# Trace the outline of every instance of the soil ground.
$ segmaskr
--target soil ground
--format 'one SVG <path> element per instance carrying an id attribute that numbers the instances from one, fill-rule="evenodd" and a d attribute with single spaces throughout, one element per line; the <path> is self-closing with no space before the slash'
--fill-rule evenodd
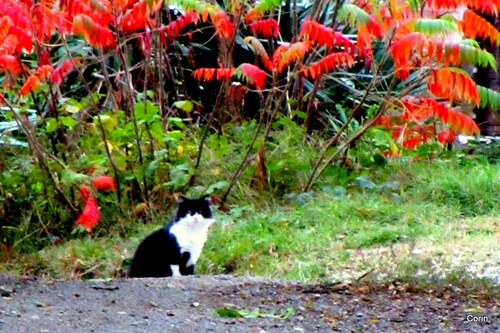
<path id="1" fill-rule="evenodd" d="M 0 274 L 0 332 L 207 332 L 458 332 L 500 332 L 500 314 L 499 301 L 493 297 L 482 299 L 480 295 L 471 295 L 449 290 L 437 292 L 414 292 L 403 286 L 392 285 L 375 290 L 366 286 L 357 287 L 338 285 L 328 286 L 286 282 L 249 277 L 215 276 L 191 276 L 193 277 L 70 281 L 15 277 Z M 258 318 L 236 317 L 222 317 L 215 314 L 213 310 L 223 308 L 238 310 L 227 314 L 245 314 L 245 309 L 251 311 Z"/>

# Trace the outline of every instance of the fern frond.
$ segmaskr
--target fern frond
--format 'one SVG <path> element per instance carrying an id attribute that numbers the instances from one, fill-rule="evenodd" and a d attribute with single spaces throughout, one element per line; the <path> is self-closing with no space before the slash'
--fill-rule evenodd
<path id="1" fill-rule="evenodd" d="M 144 29 L 150 21 L 148 10 L 142 1 L 141 2 L 137 2 L 133 5 L 132 9 L 125 14 L 121 19 L 121 25 L 122 29 L 126 32 L 131 32 Z"/>
<path id="2" fill-rule="evenodd" d="M 341 22 L 346 22 L 353 26 L 362 27 L 366 27 L 368 32 L 373 35 L 380 38 L 382 35 L 382 26 L 376 13 L 370 16 L 366 11 L 362 9 L 356 5 L 352 4 L 345 4 L 339 9 L 338 18 Z M 366 8 L 368 12 L 369 8 Z"/>
<path id="3" fill-rule="evenodd" d="M 500 45 L 500 32 L 492 25 L 482 17 L 470 10 L 466 10 L 464 13 L 463 19 L 460 23 L 460 26 L 465 36 L 469 37 L 472 39 L 476 39 L 478 36 L 484 39 L 490 39 L 491 44 L 495 44 Z"/>
<path id="4" fill-rule="evenodd" d="M 250 31 L 254 34 L 264 38 L 277 38 L 279 35 L 279 26 L 278 22 L 274 19 L 263 19 L 265 20 L 260 20 L 253 22 L 249 25 Z"/>
<path id="5" fill-rule="evenodd" d="M 311 19 L 306 19 L 302 25 L 300 33 L 300 37 L 315 44 L 322 46 L 326 46 L 327 48 L 331 48 L 334 46 L 343 46 L 345 53 L 350 49 L 351 53 L 354 54 L 355 47 L 353 43 L 346 37 L 340 32 L 335 31 L 331 28 L 325 26 L 315 21 L 309 20 Z"/>
<path id="6" fill-rule="evenodd" d="M 12 54 L 14 50 L 15 50 L 18 43 L 18 39 L 15 35 L 9 34 L 0 44 L 0 55 L 7 54 Z"/>
<path id="7" fill-rule="evenodd" d="M 280 60 L 278 64 L 278 72 L 280 73 L 287 67 L 291 64 L 302 60 L 307 53 L 311 48 L 311 44 L 308 42 L 297 42 L 290 45 L 286 52 L 283 53 Z"/>
<path id="8" fill-rule="evenodd" d="M 234 74 L 237 78 L 246 80 L 249 83 L 253 85 L 258 89 L 264 89 L 266 81 L 266 72 L 254 65 L 247 63 L 242 63 L 236 70 Z"/>
<path id="9" fill-rule="evenodd" d="M 338 19 L 342 22 L 348 23 L 351 25 L 356 26 L 360 24 L 363 25 L 368 25 L 370 21 L 370 16 L 362 9 L 357 6 L 357 5 L 345 3 L 341 7 L 338 12 Z"/>
<path id="10" fill-rule="evenodd" d="M 466 38 L 460 41 L 460 44 L 470 46 L 476 48 L 480 48 L 480 47 L 479 43 L 475 40 Z"/>
<path id="11" fill-rule="evenodd" d="M 389 0 L 388 3 L 389 8 L 388 9 L 393 20 L 397 22 L 402 22 L 408 18 L 412 17 L 414 15 L 410 7 L 407 2 L 408 1 L 394 0 Z"/>
<path id="12" fill-rule="evenodd" d="M 49 41 L 54 31 L 60 24 L 61 18 L 51 7 L 54 4 L 40 2 L 31 7 L 31 15 L 32 29 L 38 41 L 42 43 Z"/>
<path id="13" fill-rule="evenodd" d="M 405 99 L 401 101 L 404 111 L 403 115 L 398 117 L 398 122 L 408 122 L 425 120 L 429 117 L 433 116 L 449 126 L 455 131 L 470 135 L 473 134 L 479 134 L 480 132 L 479 128 L 473 119 L 457 110 L 454 109 L 445 104 L 430 98 L 420 98 L 422 99 L 415 100 Z M 386 122 L 379 124 L 387 126 L 394 122 L 389 118 L 383 120 Z"/>
<path id="14" fill-rule="evenodd" d="M 94 46 L 102 48 L 112 48 L 116 47 L 116 42 L 114 34 L 112 31 L 96 23 L 88 16 L 84 14 L 80 14 L 74 17 L 73 26 L 76 32 L 81 33 L 87 41 L 89 43 Z"/>
<path id="15" fill-rule="evenodd" d="M 173 40 L 177 38 L 182 30 L 187 26 L 191 24 L 197 24 L 200 16 L 193 11 L 188 11 L 184 13 L 184 14 L 160 29 L 158 30 L 162 33 L 165 33 L 168 39 Z"/>
<path id="16" fill-rule="evenodd" d="M 286 43 L 279 45 L 274 52 L 272 56 L 272 68 L 277 68 L 279 65 L 283 56 L 288 50 L 290 46 L 290 44 Z"/>
<path id="17" fill-rule="evenodd" d="M 475 9 L 479 12 L 493 16 L 498 16 L 500 8 L 500 1 L 498 0 L 470 0 L 466 1 L 469 7 Z"/>
<path id="18" fill-rule="evenodd" d="M 203 22 L 207 22 L 209 18 L 214 26 L 217 35 L 222 37 L 229 38 L 232 36 L 234 28 L 232 23 L 225 11 L 222 10 L 216 6 L 206 2 L 198 0 L 175 0 L 174 2 L 178 4 L 186 10 L 190 10 L 196 12 L 201 18 Z"/>
<path id="19" fill-rule="evenodd" d="M 422 101 L 422 106 L 427 107 L 433 114 L 435 116 L 444 123 L 450 126 L 453 130 L 467 134 L 474 134 L 479 135 L 480 133 L 479 127 L 477 125 L 471 118 L 464 114 L 442 103 L 436 101 L 432 99 L 424 98 Z"/>
<path id="20" fill-rule="evenodd" d="M 60 1 L 59 5 L 60 11 L 67 16 L 60 22 L 64 25 L 67 22 L 73 22 L 76 15 L 84 14 L 92 18 L 94 22 L 106 28 L 110 24 L 115 25 L 115 15 L 117 8 L 111 5 L 110 1 L 86 0 L 66 0 Z M 142 1 L 134 1 L 134 7 L 142 7 Z M 133 6 L 130 12 L 137 11 L 138 8 L 134 10 Z M 67 25 L 66 29 L 71 29 L 71 25 Z M 123 21 L 123 16 L 119 19 Z M 122 16 L 128 15 L 126 14 Z"/>
<path id="21" fill-rule="evenodd" d="M 444 44 L 441 42 L 432 42 L 435 47 L 429 49 L 435 51 L 436 60 L 443 62 L 447 67 L 449 65 L 458 66 L 462 64 L 468 64 L 477 65 L 483 67 L 491 67 L 496 71 L 497 66 L 495 57 L 487 51 L 464 44 Z M 433 56 L 429 53 L 429 57 Z"/>
<path id="22" fill-rule="evenodd" d="M 41 84 L 41 80 L 39 76 L 35 75 L 32 75 L 28 77 L 28 78 L 21 88 L 18 93 L 21 97 L 26 95 L 37 87 Z"/>
<path id="23" fill-rule="evenodd" d="M 42 80 L 46 81 L 49 77 L 50 78 L 54 70 L 53 66 L 49 65 L 42 65 L 37 68 L 35 72 L 35 75 L 39 76 Z"/>
<path id="24" fill-rule="evenodd" d="M 418 52 L 421 57 L 425 56 L 424 55 L 424 51 L 429 45 L 428 41 L 424 34 L 417 32 L 413 32 L 408 34 L 396 41 L 391 44 L 390 49 L 390 53 L 396 67 L 396 75 L 398 78 L 405 79 L 408 77 L 411 63 L 409 58 L 415 53 L 413 52 Z"/>
<path id="25" fill-rule="evenodd" d="M 480 97 L 475 83 L 467 72 L 459 68 L 443 68 L 439 69 L 434 69 L 428 82 L 429 91 L 436 96 L 450 100 L 450 102 L 463 101 L 469 101 L 474 102 L 478 107 L 480 103 Z"/>
<path id="26" fill-rule="evenodd" d="M 20 1 L 6 0 L 2 0 L 0 3 L 0 17 L 9 16 L 16 26 L 20 28 L 27 29 L 31 29 L 31 17 L 28 10 L 29 8 Z"/>
<path id="27" fill-rule="evenodd" d="M 155 24 L 151 18 L 151 15 L 156 12 L 161 8 L 162 1 L 158 0 L 142 0 L 133 4 L 132 9 L 123 16 L 121 20 L 121 24 L 125 32 L 130 32 L 135 31 L 141 29 L 143 29 L 149 25 Z M 107 11 L 108 6 L 101 4 L 101 11 L 108 12 L 113 12 L 108 10 Z"/>
<path id="28" fill-rule="evenodd" d="M 40 0 L 39 4 L 43 7 L 48 9 L 51 10 L 54 8 L 54 3 L 55 5 L 56 0 Z"/>
<path id="29" fill-rule="evenodd" d="M 37 68 L 28 78 L 19 91 L 19 96 L 24 96 L 33 90 L 43 82 L 47 80 L 51 75 L 55 69 L 50 65 L 44 65 Z"/>
<path id="30" fill-rule="evenodd" d="M 500 92 L 493 90 L 489 88 L 477 85 L 478 92 L 480 97 L 480 107 L 483 108 L 489 108 L 493 110 L 499 110 L 500 108 Z"/>
<path id="31" fill-rule="evenodd" d="M 249 24 L 250 23 L 260 18 L 267 12 L 268 12 L 276 7 L 280 6 L 281 2 L 281 0 L 263 0 L 258 3 L 255 7 L 251 8 L 245 16 L 245 23 Z"/>
<path id="32" fill-rule="evenodd" d="M 339 52 L 337 53 L 333 53 L 312 64 L 304 70 L 305 76 L 310 77 L 315 80 L 319 78 L 322 74 L 336 70 L 341 66 L 345 66 L 352 67 L 354 64 L 354 58 L 350 54 L 343 52 Z"/>
<path id="33" fill-rule="evenodd" d="M 81 64 L 81 63 L 83 59 L 81 58 L 73 58 L 73 61 L 69 60 L 64 61 L 61 65 L 54 70 L 51 77 L 52 81 L 56 84 L 60 84 L 68 74 L 72 72 L 75 68 L 73 64 L 77 65 Z"/>
<path id="34" fill-rule="evenodd" d="M 3 16 L 0 20 L 0 40 L 3 40 L 9 34 L 9 30 L 12 24 L 12 19 L 8 16 Z"/>
<path id="35" fill-rule="evenodd" d="M 356 43 L 359 55 L 364 55 L 365 59 L 367 54 L 371 59 L 373 54 L 371 36 L 366 26 L 363 25 L 358 27 Z"/>
<path id="36" fill-rule="evenodd" d="M 16 57 L 11 55 L 0 55 L 0 68 L 4 68 L 10 71 L 14 76 L 18 76 L 21 73 L 22 69 L 21 65 Z"/>
<path id="37" fill-rule="evenodd" d="M 496 0 L 429 0 L 427 5 L 430 9 L 443 10 L 452 10 L 467 6 L 467 7 L 475 9 L 479 12 L 494 16 L 498 16 L 498 11 L 500 7 L 500 1 Z"/>
<path id="38" fill-rule="evenodd" d="M 273 65 L 264 47 L 260 41 L 256 38 L 252 36 L 247 36 L 249 37 L 244 38 L 244 44 L 250 46 L 254 51 L 260 58 L 265 67 L 270 71 L 272 71 L 273 67 Z"/>
<path id="39" fill-rule="evenodd" d="M 414 22 L 414 31 L 425 33 L 426 35 L 430 35 L 444 33 L 448 33 L 453 31 L 457 31 L 458 27 L 456 23 L 445 19 L 419 19 Z"/>
<path id="40" fill-rule="evenodd" d="M 454 131 L 450 129 L 445 129 L 443 130 L 437 134 L 437 141 L 441 144 L 443 145 L 447 143 L 452 144 L 455 142 L 455 138 L 457 135 L 458 134 Z"/>
<path id="41" fill-rule="evenodd" d="M 408 3 L 410 10 L 414 13 L 419 13 L 422 7 L 422 1 L 420 0 L 409 0 Z"/>
<path id="42" fill-rule="evenodd" d="M 234 68 L 199 68 L 192 73 L 192 75 L 196 80 L 201 81 L 208 81 L 215 80 L 219 81 L 226 80 L 230 79 L 233 74 L 234 74 L 235 70 Z"/>

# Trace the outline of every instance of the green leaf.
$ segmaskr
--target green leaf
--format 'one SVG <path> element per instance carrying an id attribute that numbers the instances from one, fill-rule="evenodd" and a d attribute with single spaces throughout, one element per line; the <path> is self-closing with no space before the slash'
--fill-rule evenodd
<path id="1" fill-rule="evenodd" d="M 352 25 L 356 25 L 360 24 L 365 25 L 370 22 L 370 17 L 364 10 L 353 4 L 345 4 L 338 10 L 338 19 L 342 22 L 348 23 Z"/>
<path id="2" fill-rule="evenodd" d="M 476 48 L 480 48 L 480 47 L 479 43 L 475 40 L 471 39 L 463 39 L 460 43 L 460 44 L 470 46 Z"/>
<path id="3" fill-rule="evenodd" d="M 413 13 L 419 12 L 422 5 L 420 0 L 409 0 L 408 3 L 408 4 L 410 8 Z"/>
<path id="4" fill-rule="evenodd" d="M 84 179 L 88 179 L 89 177 L 88 175 L 80 173 L 78 173 L 68 168 L 65 168 L 62 172 L 61 177 L 61 181 L 68 187 L 73 185 L 74 184 L 81 184 Z"/>
<path id="5" fill-rule="evenodd" d="M 306 113 L 302 111 L 298 110 L 292 110 L 291 113 L 292 117 L 295 117 L 296 116 L 301 119 L 305 119 L 306 117 Z"/>
<path id="6" fill-rule="evenodd" d="M 227 186 L 228 182 L 224 180 L 223 180 L 210 185 L 206 191 L 205 190 L 206 194 L 210 194 L 214 192 L 215 190 L 219 190 L 224 188 Z"/>
<path id="7" fill-rule="evenodd" d="M 382 155 L 378 153 L 375 153 L 373 156 L 374 164 L 379 166 L 383 166 L 383 165 L 387 164 L 387 162 L 386 158 Z"/>
<path id="8" fill-rule="evenodd" d="M 420 19 L 415 21 L 414 26 L 414 30 L 429 35 L 452 32 L 458 30 L 457 24 L 448 20 L 444 19 Z"/>
<path id="9" fill-rule="evenodd" d="M 77 123 L 77 121 L 70 116 L 64 116 L 59 118 L 63 126 L 64 125 L 66 127 L 74 127 Z"/>
<path id="10" fill-rule="evenodd" d="M 146 103 L 136 103 L 134 106 L 134 114 L 136 118 L 138 124 L 141 124 L 147 122 L 147 123 L 151 123 L 156 120 L 160 119 L 158 107 L 149 101 L 146 101 Z"/>
<path id="11" fill-rule="evenodd" d="M 155 139 L 160 142 L 161 142 L 164 140 L 163 129 L 161 121 L 156 121 L 152 123 L 150 130 L 151 130 L 151 134 L 153 137 Z"/>
<path id="12" fill-rule="evenodd" d="M 471 313 L 478 313 L 483 312 L 483 309 L 480 307 L 472 307 L 474 308 L 470 308 L 464 309 L 464 312 Z"/>
<path id="13" fill-rule="evenodd" d="M 480 98 L 480 107 L 483 108 L 489 108 L 495 110 L 499 110 L 500 108 L 500 92 L 487 88 L 482 86 L 476 85 Z"/>
<path id="14" fill-rule="evenodd" d="M 192 111 L 194 106 L 194 105 L 191 101 L 187 100 L 182 100 L 184 101 L 177 101 L 172 105 L 175 107 L 188 113 Z"/>
<path id="15" fill-rule="evenodd" d="M 154 160 L 152 161 L 151 161 L 145 171 L 145 176 L 148 177 L 149 177 L 154 173 L 158 166 L 158 160 Z"/>
<path id="16" fill-rule="evenodd" d="M 166 141 L 178 141 L 182 139 L 183 137 L 183 132 L 179 130 L 172 130 L 174 131 L 169 131 L 166 136 Z"/>
<path id="17" fill-rule="evenodd" d="M 191 168 L 189 164 L 185 163 L 184 164 L 180 164 L 175 166 L 171 168 L 170 173 L 170 181 L 164 184 L 165 186 L 170 187 L 176 189 L 186 186 L 188 181 Z"/>
<path id="18" fill-rule="evenodd" d="M 108 131 L 110 132 L 114 131 L 117 127 L 118 123 L 118 119 L 116 114 L 105 114 L 97 116 L 100 118 L 104 128 Z M 96 118 L 95 122 L 99 121 Z"/>
<path id="19" fill-rule="evenodd" d="M 118 169 L 123 171 L 124 170 L 127 168 L 127 162 L 126 155 L 118 150 L 115 150 L 113 154 L 113 159 L 115 164 Z"/>
<path id="20" fill-rule="evenodd" d="M 171 124 L 173 124 L 181 129 L 185 127 L 184 123 L 182 119 L 178 117 L 169 117 L 168 119 L 168 123 Z"/>
<path id="21" fill-rule="evenodd" d="M 464 44 L 459 44 L 459 59 L 462 64 L 466 63 L 474 65 L 478 65 L 482 67 L 486 67 L 491 66 L 496 72 L 497 66 L 495 57 L 489 52 L 485 50 Z M 444 48 L 445 54 L 453 54 L 453 45 L 446 44 Z"/>
<path id="22" fill-rule="evenodd" d="M 366 175 L 362 175 L 358 177 L 355 180 L 359 187 L 363 189 L 376 189 L 377 187 L 377 185 L 372 182 Z"/>
<path id="23" fill-rule="evenodd" d="M 81 107 L 75 105 L 67 104 L 64 108 L 66 112 L 71 113 L 76 113 L 80 111 Z"/>
<path id="24" fill-rule="evenodd" d="M 239 317 L 248 318 L 267 318 L 282 319 L 286 319 L 295 314 L 294 308 L 290 307 L 278 314 L 274 313 L 266 313 L 262 312 L 258 307 L 252 310 L 246 309 L 237 310 L 226 307 L 213 310 L 214 314 L 221 317 L 226 317 L 235 318 Z"/>
<path id="25" fill-rule="evenodd" d="M 234 318 L 243 317 L 243 315 L 239 312 L 237 310 L 224 308 L 218 308 L 220 309 L 215 309 L 213 310 L 214 314 L 220 317 Z"/>
<path id="26" fill-rule="evenodd" d="M 56 131 L 58 127 L 57 120 L 54 118 L 47 118 L 46 121 L 46 131 L 49 133 Z"/>

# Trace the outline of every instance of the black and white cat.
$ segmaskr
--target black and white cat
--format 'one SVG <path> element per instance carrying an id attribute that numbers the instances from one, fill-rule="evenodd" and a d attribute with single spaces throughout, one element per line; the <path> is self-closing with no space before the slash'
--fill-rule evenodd
<path id="1" fill-rule="evenodd" d="M 199 257 L 207 237 L 209 227 L 214 222 L 210 206 L 210 197 L 207 195 L 198 199 L 188 199 L 182 196 L 178 200 L 178 207 L 171 222 L 163 228 L 152 233 L 143 240 L 138 247 L 132 260 L 129 272 L 129 277 L 160 277 L 186 275 L 193 275 L 195 264 Z"/>

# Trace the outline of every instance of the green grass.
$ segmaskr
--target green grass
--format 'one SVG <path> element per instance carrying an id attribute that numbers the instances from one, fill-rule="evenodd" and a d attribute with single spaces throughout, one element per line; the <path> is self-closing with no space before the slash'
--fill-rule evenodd
<path id="1" fill-rule="evenodd" d="M 500 238 L 500 166 L 477 161 L 437 160 L 432 163 L 426 162 L 395 161 L 381 169 L 373 170 L 368 176 L 377 187 L 371 190 L 360 188 L 354 180 L 346 181 L 346 195 L 328 194 L 319 189 L 297 200 L 297 196 L 289 196 L 292 200 L 279 199 L 260 202 L 254 197 L 239 205 L 233 202 L 229 213 L 216 212 L 217 223 L 210 234 L 197 267 L 197 274 L 247 274 L 301 281 L 351 281 L 368 272 L 366 279 L 378 282 L 398 280 L 422 284 L 429 283 L 476 283 L 480 285 L 496 285 L 489 280 L 499 274 Z M 35 253 L 16 256 L 3 263 L 1 269 L 68 278 L 108 277 L 123 274 L 122 262 L 131 256 L 141 239 L 160 225 L 145 224 L 130 222 L 127 236 L 122 237 L 119 232 L 108 238 L 83 237 L 47 247 Z M 340 185 L 334 178 L 325 178 L 319 187 Z M 390 187 L 382 186 L 388 182 L 398 185 Z"/>

